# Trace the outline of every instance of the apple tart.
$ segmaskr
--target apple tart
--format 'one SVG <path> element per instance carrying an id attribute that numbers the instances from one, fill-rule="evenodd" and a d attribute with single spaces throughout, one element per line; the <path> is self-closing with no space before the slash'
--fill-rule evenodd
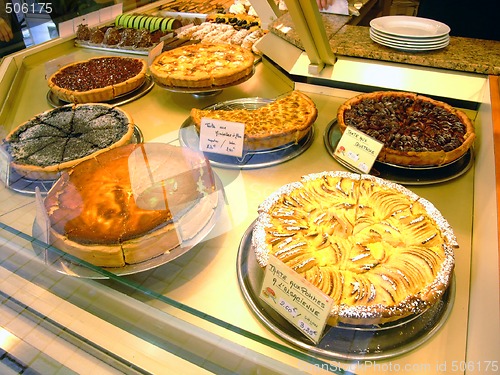
<path id="1" fill-rule="evenodd" d="M 252 243 L 259 266 L 266 267 L 270 253 L 274 255 L 332 298 L 334 302 L 329 321 L 332 325 L 341 322 L 356 324 L 377 324 L 395 320 L 424 311 L 438 301 L 449 286 L 454 266 L 454 248 L 458 246 L 453 230 L 437 209 L 429 202 L 400 185 L 369 175 L 358 175 L 347 172 L 324 172 L 305 176 L 301 181 L 285 185 L 269 196 L 259 207 L 259 213 L 252 235 Z"/>
<path id="2" fill-rule="evenodd" d="M 460 158 L 472 147 L 475 137 L 474 125 L 465 113 L 445 103 L 425 96 L 407 92 L 383 91 L 358 95 L 348 100 L 339 107 L 337 118 L 340 130 L 344 132 L 347 126 L 351 126 L 382 142 L 384 146 L 379 155 L 377 160 L 393 164 L 405 166 L 441 166 L 452 162 Z"/>

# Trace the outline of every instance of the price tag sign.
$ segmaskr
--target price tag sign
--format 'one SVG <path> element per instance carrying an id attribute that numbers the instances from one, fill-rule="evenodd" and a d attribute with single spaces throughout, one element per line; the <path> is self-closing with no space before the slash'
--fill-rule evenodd
<path id="1" fill-rule="evenodd" d="M 338 144 L 335 150 L 334 156 L 348 164 L 363 173 L 368 173 L 371 169 L 378 155 L 382 149 L 383 143 L 352 127 L 347 127 Z"/>
<path id="2" fill-rule="evenodd" d="M 0 147 L 0 181 L 4 183 L 5 187 L 9 185 L 10 171 L 10 157 L 6 150 L 1 146 Z"/>
<path id="3" fill-rule="evenodd" d="M 200 139 L 200 143 L 199 145 L 200 151 L 222 154 L 231 156 L 240 157 L 243 155 L 243 147 L 245 124 L 236 122 L 232 122 L 207 118 L 201 118 Z"/>
<path id="4" fill-rule="evenodd" d="M 320 341 L 334 301 L 328 296 L 274 256 L 270 255 L 268 264 L 265 273 L 260 295 L 260 298 L 303 333 L 307 337 L 316 344 Z"/>

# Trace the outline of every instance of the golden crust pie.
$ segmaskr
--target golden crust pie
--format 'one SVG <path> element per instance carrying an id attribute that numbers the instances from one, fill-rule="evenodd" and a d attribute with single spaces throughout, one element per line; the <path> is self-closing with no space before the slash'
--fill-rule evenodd
<path id="1" fill-rule="evenodd" d="M 12 130 L 5 138 L 5 144 L 7 151 L 11 157 L 11 167 L 20 175 L 33 180 L 54 180 L 59 176 L 60 172 L 72 167 L 82 161 L 93 157 L 100 153 L 116 147 L 130 143 L 133 139 L 134 127 L 133 120 L 127 112 L 107 104 L 69 104 L 39 114 Z"/>
<path id="2" fill-rule="evenodd" d="M 247 150 L 269 149 L 281 146 L 292 142 L 296 143 L 306 136 L 311 129 L 317 117 L 317 109 L 313 101 L 306 95 L 298 91 L 293 91 L 285 96 L 256 109 L 215 110 L 211 109 L 200 110 L 195 108 L 191 110 L 191 117 L 199 132 L 202 118 L 207 118 L 241 123 L 245 124 L 245 132 L 244 145 Z"/>
<path id="3" fill-rule="evenodd" d="M 252 243 L 259 265 L 266 267 L 270 253 L 299 273 L 334 300 L 329 323 L 334 324 L 338 321 L 357 324 L 370 324 L 387 322 L 424 311 L 439 300 L 450 284 L 454 263 L 453 247 L 458 246 L 453 231 L 447 222 L 433 205 L 402 186 L 368 175 L 358 175 L 346 172 L 323 172 L 303 177 L 301 181 L 285 185 L 267 198 L 259 207 L 259 215 L 253 230 Z"/>
<path id="4" fill-rule="evenodd" d="M 388 91 L 363 94 L 354 97 L 342 104 L 338 111 L 337 118 L 341 133 L 348 126 L 354 127 L 368 135 L 384 143 L 384 147 L 378 157 L 379 161 L 406 166 L 439 166 L 455 161 L 466 153 L 473 144 L 475 137 L 474 126 L 465 113 L 437 100 L 413 93 Z"/>
<path id="5" fill-rule="evenodd" d="M 153 62 L 150 67 L 150 71 L 153 78 L 160 84 L 168 87 L 193 88 L 208 88 L 229 85 L 245 78 L 252 74 L 253 70 L 254 58 L 253 53 L 236 45 L 220 44 L 192 44 L 161 53 Z"/>
<path id="6" fill-rule="evenodd" d="M 90 59 L 69 64 L 61 68 L 51 75 L 48 80 L 48 84 L 51 91 L 60 99 L 67 102 L 79 103 L 102 102 L 108 101 L 137 89 L 145 82 L 146 76 L 147 65 L 144 60 L 139 58 L 112 56 L 105 56 Z"/>
<path id="7" fill-rule="evenodd" d="M 97 266 L 110 267 L 122 267 L 128 264 L 136 264 L 163 254 L 195 236 L 213 216 L 217 200 L 213 173 L 207 160 L 202 154 L 185 148 L 156 143 L 126 145 L 98 155 L 79 164 L 61 176 L 48 193 L 44 201 L 50 224 L 50 244 L 66 252 Z"/>

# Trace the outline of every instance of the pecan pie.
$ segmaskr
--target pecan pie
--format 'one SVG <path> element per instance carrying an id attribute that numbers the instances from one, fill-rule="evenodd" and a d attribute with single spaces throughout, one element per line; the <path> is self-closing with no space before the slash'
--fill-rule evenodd
<path id="1" fill-rule="evenodd" d="M 371 324 L 388 322 L 422 312 L 439 300 L 449 285 L 454 267 L 454 247 L 458 246 L 453 231 L 447 222 L 433 205 L 400 185 L 372 176 L 341 172 L 323 172 L 306 176 L 300 181 L 285 185 L 269 196 L 259 207 L 259 215 L 253 230 L 252 243 L 259 265 L 266 267 L 270 253 L 299 273 L 333 299 L 333 306 L 329 323 L 334 324 L 338 321 L 356 324 Z"/>
<path id="2" fill-rule="evenodd" d="M 347 126 L 351 126 L 384 143 L 384 147 L 378 157 L 379 161 L 406 166 L 439 166 L 455 161 L 465 154 L 473 144 L 475 136 L 474 126 L 465 113 L 452 107 L 446 103 L 412 93 L 387 91 L 362 94 L 354 97 L 342 104 L 338 111 L 337 118 L 340 129 L 343 133 Z"/>
<path id="3" fill-rule="evenodd" d="M 37 180 L 51 180 L 57 178 L 61 171 L 69 168 L 86 159 L 91 158 L 100 153 L 112 148 L 130 143 L 133 136 L 134 126 L 132 118 L 121 109 L 105 104 L 69 104 L 40 114 L 15 128 L 6 137 L 5 142 L 6 148 L 12 158 L 11 167 L 22 176 Z"/>
<path id="4" fill-rule="evenodd" d="M 60 99 L 67 102 L 79 103 L 102 102 L 108 101 L 137 89 L 143 84 L 146 78 L 147 65 L 143 59 L 138 58 L 111 56 L 99 57 L 66 65 L 58 70 L 49 77 L 48 84 L 51 91 Z"/>

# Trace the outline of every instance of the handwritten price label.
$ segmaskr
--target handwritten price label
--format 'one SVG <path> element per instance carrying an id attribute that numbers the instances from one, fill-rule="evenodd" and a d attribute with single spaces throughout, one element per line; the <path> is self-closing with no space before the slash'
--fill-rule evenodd
<path id="1" fill-rule="evenodd" d="M 334 156 L 337 158 L 342 160 L 363 173 L 368 173 L 371 169 L 384 144 L 375 139 L 352 127 L 347 127 L 336 148 Z"/>
<path id="2" fill-rule="evenodd" d="M 318 343 L 321 338 L 326 325 L 333 302 L 331 298 L 286 265 L 274 256 L 270 254 L 269 261 L 265 273 L 260 295 L 260 298 L 278 313 L 298 329 L 313 342 Z"/>
<path id="3" fill-rule="evenodd" d="M 239 157 L 243 156 L 243 151 L 245 124 L 241 123 L 218 120 L 207 118 L 202 118 L 200 132 L 200 142 L 199 147 L 201 151 L 221 154 Z"/>

